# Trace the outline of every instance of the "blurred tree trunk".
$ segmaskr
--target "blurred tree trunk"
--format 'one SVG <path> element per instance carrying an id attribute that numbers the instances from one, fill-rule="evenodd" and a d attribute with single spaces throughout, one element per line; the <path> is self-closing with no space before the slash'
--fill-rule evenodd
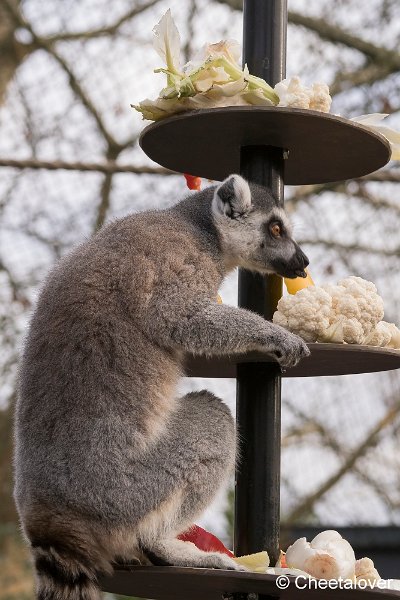
<path id="1" fill-rule="evenodd" d="M 14 397 L 6 409 L 0 411 L 0 524 L 14 523 L 17 519 L 16 511 L 13 500 L 13 463 L 12 459 L 13 451 L 13 421 Z"/>
<path id="2" fill-rule="evenodd" d="M 16 28 L 7 6 L 12 3 L 18 10 L 20 5 L 20 0 L 0 0 L 0 106 L 4 102 L 8 85 L 13 78 L 18 67 L 24 59 L 31 51 L 30 45 L 23 44 L 16 39 Z"/>

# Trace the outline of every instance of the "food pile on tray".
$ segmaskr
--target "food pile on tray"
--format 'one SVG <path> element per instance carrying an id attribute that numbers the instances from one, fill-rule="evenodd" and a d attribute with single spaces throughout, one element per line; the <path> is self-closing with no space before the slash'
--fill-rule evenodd
<path id="1" fill-rule="evenodd" d="M 400 590 L 400 580 L 385 580 L 381 578 L 371 559 L 366 557 L 356 560 L 352 546 L 337 531 L 331 530 L 322 531 L 310 543 L 304 537 L 297 540 L 287 549 L 286 553 L 282 552 L 278 562 L 275 566 L 271 566 L 269 557 L 266 551 L 240 557 L 236 557 L 216 536 L 194 524 L 189 530 L 179 536 L 181 540 L 194 543 L 201 550 L 213 552 L 221 552 L 227 554 L 248 571 L 273 575 L 284 575 L 312 579 L 342 582 L 343 588 L 357 586 L 362 588 L 371 587 Z"/>
<path id="2" fill-rule="evenodd" d="M 131 106 L 141 113 L 144 119 L 156 121 L 175 114 L 192 110 L 216 108 L 231 106 L 273 106 L 312 110 L 326 113 L 330 111 L 332 100 L 326 83 L 316 82 L 308 86 L 303 85 L 298 76 L 283 80 L 272 88 L 264 79 L 250 74 L 246 64 L 242 70 L 238 62 L 241 54 L 240 44 L 233 40 L 223 40 L 213 44 L 206 43 L 198 54 L 182 67 L 180 62 L 181 48 L 179 32 L 169 9 L 153 29 L 153 46 L 166 65 L 155 70 L 156 73 L 163 73 L 166 77 L 166 86 L 162 88 L 157 98 L 153 100 L 147 98 Z M 392 160 L 400 160 L 400 133 L 380 123 L 388 114 L 374 113 L 375 114 L 356 116 L 352 120 L 381 133 L 389 141 L 392 152 Z"/>

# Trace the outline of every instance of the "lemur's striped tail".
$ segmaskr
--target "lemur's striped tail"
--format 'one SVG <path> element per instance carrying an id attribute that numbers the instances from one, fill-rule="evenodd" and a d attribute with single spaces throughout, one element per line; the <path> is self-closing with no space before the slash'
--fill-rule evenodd
<path id="1" fill-rule="evenodd" d="M 101 592 L 97 582 L 97 570 L 90 559 L 79 555 L 79 551 L 53 545 L 49 547 L 36 546 L 32 549 L 34 557 L 37 579 L 36 600 L 101 600 Z"/>

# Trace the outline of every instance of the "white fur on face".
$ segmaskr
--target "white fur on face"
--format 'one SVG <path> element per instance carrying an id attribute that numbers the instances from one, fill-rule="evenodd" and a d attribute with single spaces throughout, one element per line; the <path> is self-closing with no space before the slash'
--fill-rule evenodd
<path id="1" fill-rule="evenodd" d="M 269 221 L 276 219 L 282 222 L 289 236 L 291 236 L 292 228 L 288 218 L 284 210 L 279 207 L 273 207 L 268 213 L 256 210 L 236 219 L 220 214 L 215 219 L 220 235 L 227 268 L 232 269 L 238 266 L 260 272 L 270 273 L 274 271 L 266 267 L 262 268 L 258 261 L 253 260 L 258 254 L 260 246 L 265 238 L 265 233 L 262 226 Z"/>
<path id="2" fill-rule="evenodd" d="M 217 224 L 221 237 L 222 245 L 227 264 L 232 268 L 239 266 L 245 266 L 246 257 L 250 256 L 262 242 L 262 224 L 265 220 L 265 216 L 257 212 L 248 214 L 245 219 L 238 220 L 225 217 L 220 217 Z"/>

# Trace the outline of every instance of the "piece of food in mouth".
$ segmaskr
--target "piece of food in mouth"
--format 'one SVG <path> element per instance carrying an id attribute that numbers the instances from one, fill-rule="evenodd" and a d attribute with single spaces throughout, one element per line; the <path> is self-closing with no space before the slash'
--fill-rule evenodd
<path id="1" fill-rule="evenodd" d="M 306 288 L 310 286 L 314 286 L 315 285 L 310 274 L 309 275 L 308 269 L 305 269 L 307 275 L 305 278 L 301 277 L 293 278 L 295 279 L 284 278 L 284 280 L 288 293 L 293 295 L 294 294 L 301 289 Z"/>

